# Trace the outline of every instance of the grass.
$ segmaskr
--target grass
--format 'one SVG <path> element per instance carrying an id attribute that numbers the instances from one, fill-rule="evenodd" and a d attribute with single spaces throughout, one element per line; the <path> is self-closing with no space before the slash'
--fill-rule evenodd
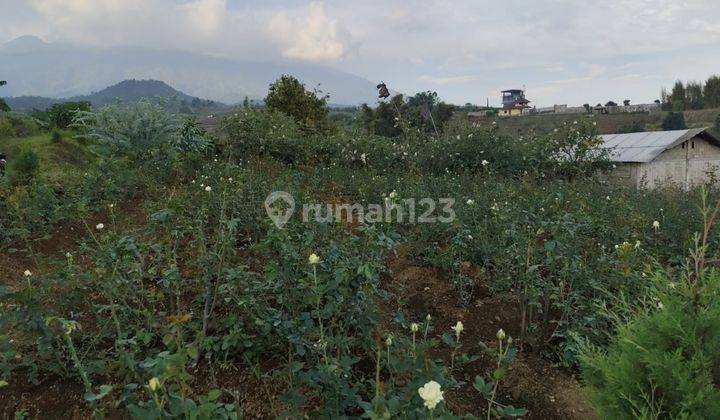
<path id="1" fill-rule="evenodd" d="M 7 154 L 9 163 L 14 155 L 22 148 L 31 148 L 38 156 L 40 161 L 41 175 L 42 179 L 51 183 L 58 183 L 67 178 L 77 176 L 90 166 L 95 159 L 95 155 L 85 146 L 81 144 L 68 132 L 61 132 L 63 138 L 58 142 L 53 142 L 51 133 L 45 133 L 27 137 L 18 138 L 0 139 L 0 152 Z"/>

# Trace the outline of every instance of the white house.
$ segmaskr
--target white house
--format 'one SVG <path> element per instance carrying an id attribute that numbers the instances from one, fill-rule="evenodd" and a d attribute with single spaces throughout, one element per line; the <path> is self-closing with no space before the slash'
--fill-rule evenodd
<path id="1" fill-rule="evenodd" d="M 668 131 L 601 135 L 602 143 L 600 147 L 609 151 L 610 158 L 617 166 L 611 174 L 612 178 L 622 180 L 639 188 L 654 188 L 663 184 L 673 184 L 685 189 L 720 178 L 720 140 L 711 134 L 704 128 Z"/>

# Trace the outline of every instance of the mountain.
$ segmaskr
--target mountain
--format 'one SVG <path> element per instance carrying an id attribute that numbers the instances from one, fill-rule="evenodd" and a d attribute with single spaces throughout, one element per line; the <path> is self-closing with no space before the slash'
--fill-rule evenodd
<path id="1" fill-rule="evenodd" d="M 45 109 L 57 103 L 69 101 L 86 101 L 97 107 L 113 103 L 133 103 L 145 98 L 161 98 L 171 100 L 167 105 L 178 111 L 190 112 L 202 109 L 215 109 L 227 107 L 227 105 L 217 102 L 193 97 L 177 90 L 162 81 L 152 80 L 132 80 L 123 81 L 94 93 L 64 98 L 53 98 L 34 96 L 9 97 L 5 99 L 7 103 L 13 110 L 24 111 L 35 109 Z"/>
<path id="2" fill-rule="evenodd" d="M 72 97 L 99 90 L 119 80 L 136 79 L 162 80 L 191 96 L 207 98 L 226 103 L 237 103 L 248 97 L 257 99 L 266 96 L 268 85 L 283 74 L 293 75 L 305 83 L 308 88 L 318 87 L 329 95 L 331 103 L 352 105 L 366 102 L 374 105 L 376 98 L 375 83 L 352 74 L 323 65 L 292 62 L 266 62 L 246 60 L 237 58 L 221 58 L 181 51 L 134 48 L 105 49 L 56 43 L 47 43 L 35 37 L 23 36 L 0 46 L 0 78 L 9 82 L 0 91 L 3 96 L 15 96 Z"/>

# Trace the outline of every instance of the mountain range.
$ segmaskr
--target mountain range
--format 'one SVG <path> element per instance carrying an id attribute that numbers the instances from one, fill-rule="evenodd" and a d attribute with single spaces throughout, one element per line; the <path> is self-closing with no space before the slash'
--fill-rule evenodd
<path id="1" fill-rule="evenodd" d="M 375 83 L 358 76 L 325 65 L 295 62 L 265 62 L 234 58 L 222 58 L 183 51 L 134 48 L 130 47 L 107 49 L 58 43 L 47 43 L 35 36 L 23 36 L 0 46 L 0 78 L 9 83 L 0 90 L 1 96 L 36 96 L 52 98 L 69 98 L 96 92 L 121 80 L 134 79 L 146 79 L 161 80 L 192 97 L 200 97 L 230 104 L 240 102 L 246 97 L 258 100 L 266 95 L 268 85 L 283 74 L 293 75 L 306 84 L 308 88 L 317 88 L 330 95 L 330 102 L 337 104 L 356 105 L 362 103 L 374 104 L 376 100 Z"/>
<path id="2" fill-rule="evenodd" d="M 152 80 L 138 80 L 133 79 L 124 81 L 87 95 L 82 95 L 64 98 L 55 98 L 36 96 L 21 96 L 4 98 L 12 110 L 21 111 L 27 111 L 35 109 L 43 110 L 55 104 L 70 101 L 86 101 L 97 107 L 113 103 L 133 103 L 145 99 L 163 99 L 168 100 L 167 105 L 169 109 L 184 112 L 193 112 L 203 109 L 221 109 L 228 106 L 219 102 L 193 97 L 177 90 L 162 81 Z"/>

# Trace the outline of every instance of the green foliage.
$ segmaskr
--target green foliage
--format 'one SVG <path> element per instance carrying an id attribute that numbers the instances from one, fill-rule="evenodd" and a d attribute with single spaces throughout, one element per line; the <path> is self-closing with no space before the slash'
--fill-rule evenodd
<path id="1" fill-rule="evenodd" d="M 704 105 L 708 108 L 716 108 L 720 107 L 720 76 L 714 75 L 709 78 L 706 82 L 704 88 Z"/>
<path id="2" fill-rule="evenodd" d="M 617 131 L 619 133 L 628 133 L 645 132 L 646 130 L 644 125 L 640 122 L 635 121 L 633 123 L 621 126 Z"/>
<path id="3" fill-rule="evenodd" d="M 295 119 L 284 113 L 254 108 L 244 107 L 223 119 L 221 126 L 226 138 L 222 145 L 227 151 L 238 159 L 246 159 L 259 156 L 268 156 L 289 163 L 304 162 L 307 155 L 306 143 L 300 126 Z"/>
<path id="4" fill-rule="evenodd" d="M 5 99 L 0 98 L 0 112 L 7 112 L 11 111 L 10 107 L 9 106 L 4 100 Z"/>
<path id="5" fill-rule="evenodd" d="M 720 305 L 717 296 L 720 291 L 720 273 L 715 269 L 708 269 L 699 280 L 688 272 L 678 278 L 671 278 L 666 271 L 659 269 L 652 275 L 656 289 L 641 307 L 634 303 L 630 319 L 618 319 L 616 325 L 617 331 L 606 350 L 592 347 L 585 348 L 582 359 L 584 376 L 594 401 L 604 418 L 716 418 L 720 415 L 720 390 L 717 385 L 718 378 L 717 363 L 720 358 Z"/>
<path id="6" fill-rule="evenodd" d="M 328 116 L 329 110 L 327 106 L 328 96 L 322 96 L 320 92 L 316 90 L 310 91 L 306 90 L 305 85 L 295 78 L 288 75 L 284 75 L 270 85 L 267 95 L 265 99 L 265 104 L 269 110 L 283 113 L 292 117 L 305 132 L 324 133 L 329 130 Z"/>
<path id="7" fill-rule="evenodd" d="M 359 122 L 361 127 L 368 133 L 388 137 L 397 137 L 403 133 L 403 125 L 414 130 L 424 133 L 442 132 L 444 126 L 451 118 L 455 107 L 440 101 L 436 92 L 427 91 L 419 93 L 405 100 L 402 94 L 395 95 L 387 102 L 380 102 L 375 109 L 370 108 L 366 103 L 361 106 Z"/>
<path id="8" fill-rule="evenodd" d="M 41 129 L 41 125 L 39 121 L 24 114 L 13 112 L 0 112 L 0 139 L 31 136 L 39 133 Z"/>
<path id="9" fill-rule="evenodd" d="M 678 80 L 673 87 L 669 97 L 669 101 L 672 107 L 672 111 L 677 112 L 681 112 L 687 109 L 687 101 L 685 87 L 683 83 Z"/>
<path id="10" fill-rule="evenodd" d="M 60 143 L 62 140 L 62 133 L 58 130 L 53 130 L 51 133 L 51 142 L 56 143 Z"/>
<path id="11" fill-rule="evenodd" d="M 84 101 L 79 102 L 67 102 L 53 105 L 52 107 L 47 110 L 48 118 L 51 127 L 59 129 L 66 129 L 70 127 L 76 114 L 79 112 L 89 112 L 91 109 L 91 103 Z"/>
<path id="12" fill-rule="evenodd" d="M 684 112 L 669 112 L 665 117 L 662 122 L 662 128 L 664 131 L 673 130 L 678 130 L 687 129 L 687 127 L 684 116 Z"/>
<path id="13" fill-rule="evenodd" d="M 24 185 L 28 184 L 37 176 L 39 169 L 39 160 L 37 154 L 32 149 L 26 148 L 20 150 L 20 152 L 11 157 L 8 163 L 8 178 L 11 185 Z"/>

